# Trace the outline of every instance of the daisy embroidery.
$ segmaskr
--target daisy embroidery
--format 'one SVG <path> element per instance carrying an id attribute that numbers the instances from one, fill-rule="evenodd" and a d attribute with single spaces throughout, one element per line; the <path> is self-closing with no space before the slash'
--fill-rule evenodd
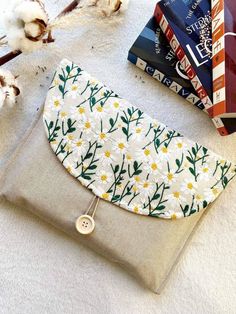
<path id="1" fill-rule="evenodd" d="M 191 179 L 185 179 L 181 186 L 181 191 L 185 194 L 193 194 L 191 195 L 195 194 L 197 187 L 197 183 Z"/>
<path id="2" fill-rule="evenodd" d="M 103 129 L 103 131 L 96 132 L 95 135 L 96 138 L 99 143 L 104 144 L 109 138 L 110 134 L 109 134 L 107 129 Z"/>
<path id="3" fill-rule="evenodd" d="M 66 111 L 60 111 L 59 115 L 61 120 L 61 121 L 65 121 L 66 118 L 67 120 L 68 114 Z"/>
<path id="4" fill-rule="evenodd" d="M 71 112 L 71 118 L 78 119 L 76 120 L 81 120 L 85 118 L 86 116 L 86 111 L 85 107 L 81 106 L 79 107 L 72 107 Z"/>
<path id="5" fill-rule="evenodd" d="M 159 151 L 158 149 L 160 159 L 165 159 L 165 160 L 169 158 L 171 152 L 169 148 L 170 147 L 162 146 L 163 147 L 159 148 Z"/>
<path id="6" fill-rule="evenodd" d="M 125 154 L 127 150 L 128 146 L 126 142 L 121 140 L 119 141 L 117 141 L 114 146 L 113 149 L 114 150 L 120 153 L 124 153 Z"/>
<path id="7" fill-rule="evenodd" d="M 76 99 L 76 98 L 78 94 L 79 89 L 78 84 L 72 84 L 70 87 L 68 94 L 68 97 L 69 95 L 72 99 Z"/>
<path id="8" fill-rule="evenodd" d="M 94 119 L 101 119 L 106 115 L 106 111 L 103 106 L 99 105 L 96 105 L 93 109 L 93 111 L 94 115 L 93 114 Z"/>
<path id="9" fill-rule="evenodd" d="M 112 174 L 103 170 L 101 172 L 100 170 L 97 174 L 97 178 L 100 183 L 105 184 L 109 183 L 111 180 Z"/>
<path id="10" fill-rule="evenodd" d="M 176 175 L 175 173 L 171 171 L 166 171 L 168 172 L 165 172 L 163 176 L 162 177 L 162 178 L 166 184 L 170 185 L 174 183 L 176 180 Z"/>
<path id="11" fill-rule="evenodd" d="M 209 203 L 213 202 L 219 195 L 221 191 L 220 188 L 216 187 L 212 187 L 214 188 L 209 188 L 205 189 L 204 193 L 206 201 Z"/>
<path id="12" fill-rule="evenodd" d="M 137 159 L 142 162 L 149 162 L 151 159 L 152 158 L 151 153 L 151 148 L 147 147 L 141 150 L 137 153 Z"/>
<path id="13" fill-rule="evenodd" d="M 103 153 L 98 154 L 98 157 L 101 162 L 107 162 L 109 163 L 116 160 L 115 156 L 112 153 L 110 149 L 105 149 L 101 152 Z"/>
<path id="14" fill-rule="evenodd" d="M 86 134 L 91 133 L 93 126 L 93 124 L 91 120 L 87 119 L 88 120 L 83 121 L 78 124 L 79 129 L 82 129 L 80 130 L 86 133 Z"/>
<path id="15" fill-rule="evenodd" d="M 212 176 L 212 173 L 210 167 L 206 164 L 204 164 L 199 171 L 200 176 L 200 180 L 201 179 L 205 181 L 208 181 L 210 176 Z"/>
<path id="16" fill-rule="evenodd" d="M 182 203 L 186 201 L 186 200 L 183 196 L 181 192 L 182 191 L 176 190 L 175 190 L 169 195 L 168 196 L 168 200 L 171 205 L 175 206 Z"/>
<path id="17" fill-rule="evenodd" d="M 64 102 L 62 98 L 60 97 L 53 97 L 51 101 L 50 100 L 51 109 L 54 111 L 60 111 L 62 106 L 63 106 Z"/>
<path id="18" fill-rule="evenodd" d="M 72 146 L 73 148 L 74 154 L 78 156 L 78 155 L 82 155 L 86 152 L 88 144 L 81 138 L 80 139 L 74 140 Z"/>

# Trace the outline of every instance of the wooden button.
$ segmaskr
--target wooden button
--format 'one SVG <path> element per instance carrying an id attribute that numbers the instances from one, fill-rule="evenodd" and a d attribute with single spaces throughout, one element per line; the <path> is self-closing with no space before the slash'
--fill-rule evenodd
<path id="1" fill-rule="evenodd" d="M 79 217 L 78 217 L 75 224 L 77 231 L 81 234 L 87 235 L 92 233 L 95 227 L 95 222 L 93 218 L 91 216 L 87 215 L 83 215 Z"/>

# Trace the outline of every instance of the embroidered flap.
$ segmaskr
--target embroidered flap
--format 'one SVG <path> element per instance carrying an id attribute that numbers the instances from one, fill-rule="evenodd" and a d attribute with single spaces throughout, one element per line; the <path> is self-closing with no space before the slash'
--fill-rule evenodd
<path id="1" fill-rule="evenodd" d="M 236 174 L 236 166 L 210 151 L 206 148 L 185 138 L 177 132 L 170 129 L 161 123 L 153 119 L 108 88 L 70 61 L 63 60 L 55 73 L 45 104 L 44 121 L 48 139 L 54 152 L 69 173 L 78 179 L 83 185 L 92 190 L 95 195 L 134 213 L 170 219 L 189 216 L 207 207 L 221 193 Z"/>

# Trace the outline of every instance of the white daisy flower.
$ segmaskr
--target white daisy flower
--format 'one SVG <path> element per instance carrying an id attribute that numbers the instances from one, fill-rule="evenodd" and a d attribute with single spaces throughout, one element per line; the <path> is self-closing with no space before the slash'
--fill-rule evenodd
<path id="1" fill-rule="evenodd" d="M 59 116 L 61 121 L 65 121 L 67 119 L 68 115 L 69 114 L 65 111 L 60 111 Z"/>
<path id="2" fill-rule="evenodd" d="M 166 171 L 162 177 L 162 178 L 166 184 L 170 185 L 174 183 L 176 180 L 176 174 L 174 172 L 170 171 Z"/>
<path id="3" fill-rule="evenodd" d="M 86 115 L 86 111 L 85 107 L 81 106 L 79 107 L 72 107 L 71 112 L 71 118 L 79 120 L 81 120 L 85 119 Z"/>
<path id="4" fill-rule="evenodd" d="M 195 196 L 195 202 L 197 205 L 201 205 L 203 203 L 204 199 L 203 195 L 199 193 L 198 192 Z"/>
<path id="5" fill-rule="evenodd" d="M 110 135 L 111 134 L 109 134 L 107 129 L 103 129 L 102 133 L 101 131 L 97 131 L 95 134 L 95 138 L 97 139 L 99 143 L 103 144 L 109 139 Z"/>
<path id="6" fill-rule="evenodd" d="M 138 191 L 140 189 L 141 183 L 141 178 L 138 174 L 137 176 L 133 176 L 130 181 L 131 185 L 132 184 L 137 188 L 132 187 L 134 188 L 134 190 Z"/>
<path id="7" fill-rule="evenodd" d="M 104 163 L 108 162 L 109 163 L 116 160 L 115 156 L 112 153 L 110 149 L 106 149 L 101 152 L 103 153 L 98 154 L 98 157 L 101 162 L 106 162 Z"/>
<path id="8" fill-rule="evenodd" d="M 131 139 L 139 142 L 140 141 L 144 139 L 145 135 L 144 129 L 140 126 L 136 126 L 133 130 L 132 136 Z"/>
<path id="9" fill-rule="evenodd" d="M 93 120 L 87 119 L 83 121 L 82 121 L 78 124 L 78 128 L 83 132 L 89 134 L 87 133 L 91 133 L 94 125 L 92 121 Z"/>
<path id="10" fill-rule="evenodd" d="M 174 145 L 178 152 L 179 151 L 185 151 L 187 147 L 187 146 L 183 141 L 181 138 L 177 138 L 174 143 Z"/>
<path id="11" fill-rule="evenodd" d="M 142 205 L 137 203 L 132 204 L 129 208 L 129 210 L 135 213 L 142 213 Z"/>
<path id="12" fill-rule="evenodd" d="M 199 171 L 200 175 L 200 179 L 202 179 L 206 181 L 208 181 L 210 176 L 212 176 L 212 172 L 210 168 L 207 164 L 204 164 L 200 169 Z"/>
<path id="13" fill-rule="evenodd" d="M 160 161 L 158 160 L 151 159 L 148 163 L 144 165 L 144 171 L 145 169 L 148 173 L 152 174 L 155 174 L 162 169 L 162 165 Z"/>
<path id="14" fill-rule="evenodd" d="M 113 149 L 114 151 L 125 154 L 127 150 L 128 146 L 126 142 L 121 139 L 121 140 L 116 141 L 114 146 Z"/>
<path id="15" fill-rule="evenodd" d="M 213 187 L 215 188 L 209 188 L 205 189 L 204 193 L 205 197 L 205 200 L 209 203 L 213 202 L 219 195 L 221 193 L 221 189 L 217 187 Z"/>
<path id="16" fill-rule="evenodd" d="M 116 110 L 116 111 L 120 110 L 121 106 L 121 105 L 118 101 L 114 101 L 116 102 L 113 102 L 112 106 L 111 104 L 112 109 Z"/>
<path id="17" fill-rule="evenodd" d="M 151 195 L 154 191 L 154 186 L 153 182 L 146 180 L 140 182 L 139 186 L 140 192 L 141 190 L 142 197 L 146 198 L 146 197 Z"/>
<path id="18" fill-rule="evenodd" d="M 62 98 L 58 96 L 54 96 L 51 100 L 49 104 L 50 104 L 51 109 L 54 111 L 60 111 L 62 106 L 64 105 L 64 102 Z"/>
<path id="19" fill-rule="evenodd" d="M 197 184 L 194 180 L 190 179 L 185 179 L 181 186 L 181 191 L 185 193 L 183 194 L 193 194 L 191 195 L 195 194 L 197 188 Z"/>
<path id="20" fill-rule="evenodd" d="M 69 89 L 68 96 L 69 96 L 73 99 L 77 99 L 76 98 L 79 92 L 79 88 L 78 84 L 74 83 L 73 85 L 72 83 Z"/>
<path id="21" fill-rule="evenodd" d="M 71 145 L 74 140 L 74 135 L 72 134 L 68 134 L 65 136 L 65 140 L 68 144 L 69 142 Z"/>
<path id="22" fill-rule="evenodd" d="M 134 157 L 131 151 L 129 150 L 128 150 L 125 155 L 125 159 L 128 164 L 130 164 L 134 162 Z"/>
<path id="23" fill-rule="evenodd" d="M 112 174 L 106 171 L 102 170 L 98 172 L 96 176 L 99 182 L 103 184 L 107 184 L 107 183 L 111 182 Z"/>
<path id="24" fill-rule="evenodd" d="M 96 119 L 100 119 L 104 118 L 104 115 L 105 117 L 107 113 L 104 107 L 99 104 L 100 105 L 96 105 L 93 109 L 94 117 Z"/>
<path id="25" fill-rule="evenodd" d="M 152 152 L 150 148 L 148 147 L 145 148 L 139 151 L 138 152 L 136 157 L 139 161 L 144 162 L 150 162 L 151 158 L 152 160 L 151 152 Z"/>
<path id="26" fill-rule="evenodd" d="M 81 138 L 79 139 L 73 140 L 72 144 L 74 156 L 78 158 L 78 156 L 80 156 L 84 154 L 87 150 L 88 146 L 87 142 L 86 142 Z"/>
<path id="27" fill-rule="evenodd" d="M 186 201 L 186 200 L 183 196 L 181 192 L 177 190 L 174 191 L 170 194 L 168 196 L 168 201 L 169 201 L 171 205 L 175 206 L 182 203 Z"/>
<path id="28" fill-rule="evenodd" d="M 169 147 L 163 146 L 161 147 L 159 147 L 158 150 L 158 154 L 160 159 L 166 159 L 164 160 L 168 159 L 171 153 L 171 149 L 170 151 Z"/>

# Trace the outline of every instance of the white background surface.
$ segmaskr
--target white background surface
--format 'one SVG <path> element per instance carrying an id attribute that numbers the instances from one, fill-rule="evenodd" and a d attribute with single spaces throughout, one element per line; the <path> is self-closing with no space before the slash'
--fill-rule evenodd
<path id="1" fill-rule="evenodd" d="M 95 254 L 27 212 L 4 203 L 0 205 L 0 313 L 50 313 L 65 314 L 78 313 L 82 314 L 99 313 L 105 314 L 148 313 L 196 313 L 201 314 L 210 313 L 219 314 L 236 312 L 235 292 L 236 288 L 235 237 L 236 182 L 235 181 L 214 205 L 199 228 L 161 296 L 156 295 L 141 286 L 137 282 L 118 267 Z M 6 108 L 0 112 L 0 165 L 4 165 L 35 114 L 38 106 L 43 102 L 51 76 L 58 62 L 64 57 L 71 59 L 117 92 L 156 118 L 192 139 L 201 143 L 218 153 L 236 162 L 236 134 L 225 138 L 219 136 L 208 117 L 135 67 L 126 60 L 128 50 L 154 11 L 155 0 L 132 0 L 126 18 L 118 28 L 109 27 L 101 29 L 91 25 L 86 27 L 81 26 L 68 32 L 62 31 L 55 33 L 56 43 L 37 53 L 21 56 L 4 66 L 20 76 L 23 90 L 23 94 L 17 106 L 11 109 Z M 45 4 L 52 17 L 70 1 L 48 1 Z M 1 0 L 1 14 L 8 1 Z M 45 73 L 39 70 L 37 66 L 47 66 Z"/>

